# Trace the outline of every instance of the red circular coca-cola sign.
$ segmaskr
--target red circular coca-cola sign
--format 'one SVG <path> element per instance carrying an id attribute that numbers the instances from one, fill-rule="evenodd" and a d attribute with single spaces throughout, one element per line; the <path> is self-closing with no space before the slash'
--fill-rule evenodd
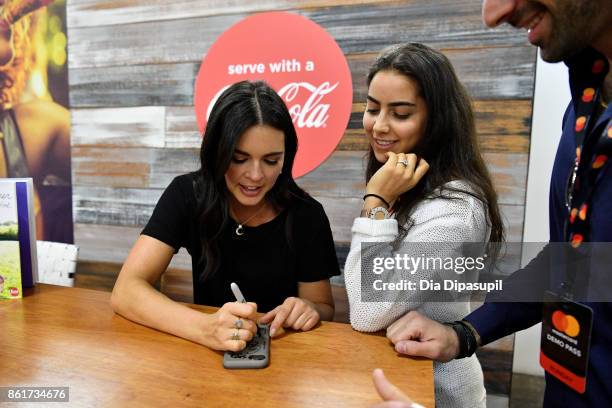
<path id="1" fill-rule="evenodd" d="M 221 93 L 230 85 L 241 80 L 264 80 L 274 88 L 284 100 L 292 117 L 298 135 L 299 145 L 293 171 L 294 177 L 299 177 L 314 169 L 332 153 L 342 137 L 348 123 L 352 106 L 352 79 L 346 59 L 334 39 L 321 27 L 305 17 L 285 12 L 271 12 L 254 15 L 242 20 L 223 33 L 211 47 L 202 62 L 195 84 L 194 102 L 199 130 L 203 133 L 210 110 Z"/>

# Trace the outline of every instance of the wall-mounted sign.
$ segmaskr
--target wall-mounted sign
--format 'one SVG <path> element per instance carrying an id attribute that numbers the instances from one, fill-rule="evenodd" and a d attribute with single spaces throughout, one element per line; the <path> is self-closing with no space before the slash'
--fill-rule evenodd
<path id="1" fill-rule="evenodd" d="M 349 68 L 343 53 L 333 38 L 321 27 L 305 17 L 285 12 L 272 12 L 253 15 L 239 22 L 223 33 L 211 47 L 203 60 L 196 80 L 194 102 L 199 129 L 202 134 L 210 111 L 218 96 L 230 85 L 241 80 L 264 80 L 278 92 L 287 105 L 298 133 L 299 146 L 294 165 L 293 176 L 299 177 L 316 168 L 332 153 L 342 137 L 348 123 L 352 106 L 352 81 Z"/>

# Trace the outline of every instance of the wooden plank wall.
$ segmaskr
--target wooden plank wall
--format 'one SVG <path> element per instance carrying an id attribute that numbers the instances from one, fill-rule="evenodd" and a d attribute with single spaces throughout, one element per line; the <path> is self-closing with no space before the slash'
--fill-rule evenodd
<path id="1" fill-rule="evenodd" d="M 324 27 L 336 40 L 347 57 L 354 81 L 353 112 L 344 137 L 333 155 L 315 171 L 297 181 L 322 203 L 329 216 L 338 249 L 346 248 L 350 239 L 350 226 L 361 205 L 363 185 L 363 158 L 367 145 L 360 125 L 364 107 L 366 71 L 377 53 L 385 46 L 408 41 L 425 43 L 446 53 L 473 98 L 480 142 L 500 196 L 500 203 L 508 229 L 508 240 L 516 242 L 522 237 L 536 50 L 526 43 L 524 34 L 507 28 L 491 30 L 484 27 L 480 17 L 480 0 L 411 0 L 407 1 L 355 0 L 179 0 L 171 2 L 159 0 L 70 0 L 68 6 L 70 104 L 72 115 L 72 146 L 73 192 L 76 244 L 80 247 L 81 273 L 76 282 L 94 287 L 111 288 L 117 270 L 150 214 L 163 189 L 174 176 L 197 169 L 197 151 L 200 142 L 193 111 L 193 85 L 202 57 L 218 36 L 233 24 L 255 12 L 286 10 L 306 16 Z M 173 261 L 172 268 L 181 271 L 190 269 L 190 258 L 182 253 Z M 189 291 L 189 282 L 179 272 L 177 280 Z M 507 392 L 508 387 L 502 384 L 497 392 Z M 506 376 L 501 380 L 510 383 L 505 365 Z"/>

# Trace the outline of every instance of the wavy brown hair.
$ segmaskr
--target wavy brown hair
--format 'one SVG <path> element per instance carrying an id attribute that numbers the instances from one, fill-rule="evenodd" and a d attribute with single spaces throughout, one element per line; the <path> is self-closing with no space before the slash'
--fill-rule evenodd
<path id="1" fill-rule="evenodd" d="M 0 106 L 5 109 L 17 104 L 26 86 L 32 68 L 35 62 L 34 41 L 33 42 L 34 35 L 39 26 L 37 13 L 32 13 L 22 17 L 11 25 L 12 30 L 13 58 L 8 64 L 0 67 Z M 4 7 L 11 7 L 17 0 L 5 1 Z"/>

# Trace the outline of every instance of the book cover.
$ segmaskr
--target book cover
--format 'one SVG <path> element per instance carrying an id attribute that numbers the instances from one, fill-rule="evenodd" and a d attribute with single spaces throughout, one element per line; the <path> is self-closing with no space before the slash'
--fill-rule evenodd
<path id="1" fill-rule="evenodd" d="M 33 287 L 37 279 L 37 268 L 36 235 L 33 201 L 33 186 L 32 179 L 0 179 L 0 298 L 22 298 L 23 287 Z"/>
<path id="2" fill-rule="evenodd" d="M 17 184 L 13 182 L 0 182 L 0 298 L 22 298 L 21 266 L 18 229 L 17 198 Z"/>

